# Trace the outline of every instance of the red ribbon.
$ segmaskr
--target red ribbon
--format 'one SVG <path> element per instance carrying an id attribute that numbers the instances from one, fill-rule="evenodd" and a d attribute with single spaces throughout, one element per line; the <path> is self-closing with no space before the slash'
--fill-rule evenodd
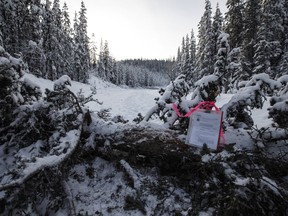
<path id="1" fill-rule="evenodd" d="M 198 104 L 196 107 L 190 109 L 189 112 L 184 115 L 181 114 L 176 104 L 174 102 L 173 104 L 173 108 L 177 115 L 182 118 L 188 117 L 193 114 L 193 113 L 199 109 L 212 110 L 213 106 L 215 108 L 216 112 L 219 112 L 221 110 L 216 106 L 214 101 L 204 101 L 199 103 Z M 222 141 L 223 144 L 225 144 L 225 139 L 224 134 L 221 126 L 220 129 L 220 137 Z"/>

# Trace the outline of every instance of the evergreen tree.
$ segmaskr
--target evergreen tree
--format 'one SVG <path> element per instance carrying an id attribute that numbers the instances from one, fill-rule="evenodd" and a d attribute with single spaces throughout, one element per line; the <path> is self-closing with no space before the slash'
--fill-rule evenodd
<path id="1" fill-rule="evenodd" d="M 3 46 L 3 36 L 4 20 L 3 14 L 4 10 L 4 3 L 2 0 L 0 3 L 0 46 L 4 47 Z"/>
<path id="2" fill-rule="evenodd" d="M 180 74 L 181 62 L 181 47 L 179 46 L 177 50 L 176 62 L 173 71 L 174 69 L 175 74 L 179 75 Z"/>
<path id="3" fill-rule="evenodd" d="M 28 65 L 30 72 L 38 76 L 42 76 L 45 69 L 45 65 L 46 57 L 43 49 L 42 30 L 42 23 L 41 21 L 43 17 L 43 13 L 44 9 L 41 0 L 35 0 L 31 1 L 27 1 L 27 6 L 29 11 L 26 15 L 27 18 L 25 22 L 25 28 L 24 32 L 26 35 L 24 46 L 22 49 L 23 59 Z"/>
<path id="4" fill-rule="evenodd" d="M 284 18 L 286 13 L 284 9 L 284 0 L 268 0 L 263 2 L 263 12 L 261 18 L 262 23 L 257 34 L 257 42 L 255 46 L 255 56 L 254 54 L 255 64 L 254 73 L 267 73 L 273 78 L 277 77 L 277 73 L 276 69 L 279 63 L 281 56 L 283 52 L 283 43 L 285 40 L 284 25 L 283 27 L 284 22 Z"/>
<path id="5" fill-rule="evenodd" d="M 87 23 L 86 10 L 87 10 L 83 1 L 82 0 L 81 5 L 78 22 L 77 20 L 76 22 L 77 17 L 75 17 L 74 26 L 74 30 L 75 34 L 74 38 L 75 46 L 75 58 L 76 80 L 83 83 L 87 82 L 88 78 L 88 72 L 90 64 L 89 47 L 89 39 L 87 33 Z"/>
<path id="6" fill-rule="evenodd" d="M 103 48 L 103 52 L 102 57 L 104 58 L 102 58 L 104 69 L 105 76 L 108 81 L 111 81 L 112 77 L 111 70 L 112 66 L 111 68 L 111 63 L 109 47 L 107 40 L 105 40 Z"/>
<path id="7" fill-rule="evenodd" d="M 190 73 L 187 78 L 193 83 L 195 81 L 194 78 L 194 71 L 196 63 L 196 40 L 193 29 L 191 31 L 189 46 L 188 50 L 189 52 L 189 67 Z"/>
<path id="8" fill-rule="evenodd" d="M 183 37 L 182 50 L 182 62 L 181 66 L 182 64 L 181 73 L 182 73 L 186 75 L 190 74 L 191 73 L 190 60 L 190 54 L 189 50 L 190 46 L 190 39 L 188 35 L 188 33 L 184 39 Z"/>
<path id="9" fill-rule="evenodd" d="M 261 7 L 260 0 L 247 0 L 245 5 L 244 14 L 243 18 L 244 30 L 242 33 L 243 38 L 242 47 L 242 51 L 243 57 L 242 62 L 243 68 L 246 72 L 250 74 L 250 76 L 252 75 L 252 71 L 254 67 L 254 63 L 253 58 L 255 54 L 255 48 L 257 32 L 260 25 L 261 20 L 260 22 Z"/>
<path id="10" fill-rule="evenodd" d="M 228 73 L 231 81 L 229 85 L 229 91 L 230 89 L 232 93 L 233 91 L 234 90 L 239 89 L 239 84 L 241 81 L 245 81 L 249 80 L 251 76 L 244 68 L 245 68 L 242 64 L 243 54 L 242 56 L 241 50 L 239 47 L 237 48 L 232 49 L 228 55 Z"/>
<path id="11" fill-rule="evenodd" d="M 0 26 L 0 46 L 4 47 L 3 46 L 3 38 L 2 40 L 3 36 L 2 31 Z M 1 22 L 1 21 L 0 20 L 0 22 Z"/>
<path id="12" fill-rule="evenodd" d="M 111 67 L 112 65 L 111 69 L 111 73 L 110 71 L 111 76 L 110 80 L 113 84 L 117 84 L 118 76 L 118 71 L 117 60 L 116 62 L 115 58 L 111 58 Z M 145 86 L 148 86 L 148 82 L 147 85 Z"/>
<path id="13" fill-rule="evenodd" d="M 25 0 L 18 0 L 10 1 L 4 0 L 6 1 L 1 1 L 0 13 L 1 27 L 4 39 L 3 44 L 8 52 L 14 53 L 21 53 L 24 59 L 27 63 L 29 67 L 31 72 L 38 75 L 42 75 L 42 71 L 44 70 L 45 62 L 45 55 L 42 46 L 42 21 L 44 10 L 43 6 L 40 0 L 33 0 L 29 1 Z"/>
<path id="14" fill-rule="evenodd" d="M 20 81 L 26 71 L 25 65 L 21 58 L 20 59 L 12 57 L 10 54 L 5 51 L 3 47 L 0 47 L 0 59 L 1 57 L 0 66 L 1 70 L 0 71 L 0 129 L 1 133 L 0 139 L 2 144 L 5 136 L 11 137 L 10 133 L 8 133 L 3 130 L 9 126 L 13 119 L 15 115 L 15 109 L 24 103 L 28 104 L 33 101 L 38 99 L 41 97 L 41 93 L 40 88 L 36 85 L 30 85 L 26 78 L 26 80 Z M 27 128 L 22 128 L 23 132 Z"/>
<path id="15" fill-rule="evenodd" d="M 100 46 L 99 59 L 98 57 L 97 66 L 98 76 L 103 79 L 106 80 L 106 76 L 104 63 L 104 59 L 103 42 L 101 38 Z"/>
<path id="16" fill-rule="evenodd" d="M 288 1 L 284 1 L 284 11 L 286 11 L 287 12 L 283 14 L 284 16 L 283 22 L 284 32 L 283 40 L 282 45 L 283 53 L 280 60 L 279 65 L 277 69 L 277 75 L 275 76 L 279 77 L 287 74 L 288 68 L 288 11 Z"/>
<path id="17" fill-rule="evenodd" d="M 92 37 L 90 41 L 90 60 L 91 66 L 95 71 L 97 64 L 97 49 L 95 41 L 95 35 L 93 32 Z"/>
<path id="18" fill-rule="evenodd" d="M 231 80 L 229 80 L 229 76 L 227 68 L 228 68 L 228 53 L 230 52 L 230 48 L 228 40 L 229 36 L 228 34 L 224 33 L 223 33 L 219 35 L 217 43 L 218 50 L 216 63 L 215 64 L 215 69 L 214 74 L 221 78 L 222 84 L 224 87 L 224 92 L 227 93 L 229 84 Z"/>
<path id="19" fill-rule="evenodd" d="M 179 62 L 178 61 L 179 65 L 179 68 L 180 74 L 184 74 L 185 66 L 185 58 L 187 54 L 185 37 L 182 37 L 182 39 L 180 51 Z"/>
<path id="20" fill-rule="evenodd" d="M 219 7 L 219 4 L 217 3 L 215 15 L 214 15 L 212 24 L 213 34 L 214 37 L 213 37 L 214 49 L 214 54 L 217 60 L 218 46 L 218 38 L 219 36 L 222 32 L 223 23 L 223 19 L 222 14 Z"/>
<path id="21" fill-rule="evenodd" d="M 19 53 L 19 25 L 21 17 L 17 17 L 17 5 L 14 1 L 4 0 L 2 9 L 1 14 L 3 22 L 1 25 L 3 25 L 2 34 L 3 32 L 3 43 L 5 48 L 7 52 L 15 54 L 15 53 Z"/>
<path id="22" fill-rule="evenodd" d="M 54 65 L 54 61 L 56 60 L 53 55 L 53 49 L 57 42 L 58 41 L 54 41 L 54 37 L 53 33 L 56 31 L 54 31 L 53 14 L 51 8 L 51 4 L 52 4 L 50 0 L 46 0 L 45 8 L 45 12 L 43 16 L 43 47 L 46 57 L 45 72 L 44 76 L 46 79 L 55 80 L 56 78 L 56 69 Z"/>
<path id="23" fill-rule="evenodd" d="M 62 39 L 63 53 L 62 51 L 63 59 L 63 68 L 62 73 L 65 75 L 67 75 L 73 79 L 74 79 L 73 69 L 74 53 L 74 42 L 72 36 L 72 30 L 71 26 L 69 13 L 68 11 L 68 7 L 66 3 L 64 3 L 62 11 L 62 21 L 63 35 Z"/>
<path id="24" fill-rule="evenodd" d="M 231 48 L 235 48 L 241 46 L 242 42 L 242 33 L 244 28 L 243 23 L 243 15 L 244 5 L 243 0 L 227 0 L 226 5 L 228 9 L 228 10 L 226 14 L 225 21 L 226 21 L 225 32 L 229 34 L 230 38 L 230 44 Z"/>
<path id="25" fill-rule="evenodd" d="M 198 73 L 196 78 L 197 80 L 203 76 L 211 74 L 213 74 L 214 68 L 213 66 L 215 61 L 214 50 L 215 44 L 213 44 L 214 34 L 213 36 L 212 25 L 211 15 L 212 13 L 211 8 L 211 4 L 209 0 L 205 0 L 205 11 L 198 26 L 199 26 L 199 32 L 198 37 L 199 39 L 197 53 L 197 73 Z"/>
<path id="26" fill-rule="evenodd" d="M 52 22 L 52 50 L 53 66 L 56 73 L 56 78 L 58 78 L 64 74 L 63 72 L 64 68 L 64 53 L 63 44 L 65 39 L 64 36 L 62 25 L 62 12 L 60 8 L 60 5 L 59 0 L 54 0 L 52 10 L 53 21 Z"/>

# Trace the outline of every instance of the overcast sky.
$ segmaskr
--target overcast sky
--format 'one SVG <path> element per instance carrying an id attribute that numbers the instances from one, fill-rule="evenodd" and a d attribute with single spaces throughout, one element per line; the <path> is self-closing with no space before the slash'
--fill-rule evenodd
<path id="1" fill-rule="evenodd" d="M 197 37 L 197 26 L 204 11 L 204 0 L 83 0 L 87 9 L 88 27 L 88 32 L 90 39 L 93 32 L 95 35 L 98 49 L 101 39 L 108 41 L 110 54 L 118 60 L 124 59 L 139 58 L 154 59 L 152 58 L 163 59 L 171 58 L 176 55 L 178 46 L 181 44 L 182 37 L 191 32 L 192 27 Z M 74 12 L 80 10 L 81 0 L 64 0 L 60 0 L 62 8 L 64 2 L 66 2 L 71 13 L 70 15 L 73 20 Z M 225 4 L 227 0 L 211 0 L 211 3 L 213 12 L 212 16 L 214 16 L 216 5 L 218 1 L 222 13 L 226 12 Z"/>

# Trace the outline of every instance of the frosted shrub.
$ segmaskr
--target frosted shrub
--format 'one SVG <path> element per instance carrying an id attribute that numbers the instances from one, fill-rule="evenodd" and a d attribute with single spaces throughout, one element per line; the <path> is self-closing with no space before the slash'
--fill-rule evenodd
<path id="1" fill-rule="evenodd" d="M 277 96 L 275 96 L 271 97 L 270 102 L 271 108 L 269 108 L 269 117 L 273 119 L 274 122 L 277 123 L 278 126 L 282 128 L 287 128 L 288 126 L 288 75 L 285 75 L 281 77 L 277 80 L 282 84 L 283 87 L 279 92 Z"/>
<path id="2" fill-rule="evenodd" d="M 222 111 L 224 111 L 225 116 L 224 116 L 228 123 L 232 125 L 237 128 L 240 127 L 249 128 L 253 126 L 254 122 L 252 118 L 251 119 L 251 114 L 250 109 L 258 108 L 258 109 L 263 107 L 264 100 L 266 100 L 266 94 L 274 91 L 281 86 L 280 82 L 270 79 L 269 75 L 264 73 L 260 74 L 257 74 L 252 77 L 250 81 L 247 82 L 245 86 L 238 91 L 231 99 L 229 102 L 222 107 Z"/>
<path id="3" fill-rule="evenodd" d="M 164 123 L 167 128 L 179 129 L 186 132 L 188 125 L 188 118 L 180 118 L 176 113 L 173 108 L 173 104 L 176 104 L 181 114 L 186 114 L 192 108 L 198 105 L 199 102 L 206 101 L 215 101 L 216 97 L 220 92 L 220 84 L 219 77 L 215 75 L 209 75 L 204 77 L 195 83 L 195 89 L 190 99 L 187 97 L 191 89 L 191 86 L 189 86 L 186 75 L 180 75 L 164 89 L 161 89 L 159 92 L 162 97 L 156 98 L 156 105 L 150 109 L 150 110 L 143 119 L 147 122 L 153 115 L 159 117 Z"/>

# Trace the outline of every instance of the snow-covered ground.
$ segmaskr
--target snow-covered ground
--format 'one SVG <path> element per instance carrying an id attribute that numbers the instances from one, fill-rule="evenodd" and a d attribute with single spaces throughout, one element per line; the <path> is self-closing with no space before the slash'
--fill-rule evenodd
<path id="1" fill-rule="evenodd" d="M 80 83 L 72 81 L 72 86 L 69 88 L 75 93 L 82 91 L 86 97 L 92 92 L 92 88 L 96 88 L 97 92 L 94 98 L 104 103 L 101 105 L 95 102 L 89 102 L 87 105 L 91 111 L 97 112 L 103 109 L 110 109 L 111 116 L 119 115 L 123 116 L 127 120 L 131 121 L 137 117 L 138 113 L 145 115 L 151 107 L 155 106 L 155 102 L 154 98 L 159 97 L 158 89 L 143 89 L 139 88 L 134 89 L 128 88 L 122 88 L 107 82 L 101 80 L 95 77 L 89 79 L 90 85 Z M 252 110 L 252 116 L 256 126 L 259 128 L 271 125 L 272 121 L 268 117 L 268 113 L 267 109 L 269 106 L 269 101 L 267 100 L 264 104 L 263 109 L 258 109 Z M 36 83 L 41 87 L 43 93 L 45 92 L 45 88 L 53 89 L 53 82 L 51 81 L 40 78 L 37 78 L 33 75 L 29 74 L 25 74 L 25 78 L 27 78 Z M 229 94 L 222 94 L 217 98 L 216 105 L 221 108 L 225 103 L 227 103 L 233 95 Z"/>
<path id="2" fill-rule="evenodd" d="M 118 165 L 97 157 L 91 164 L 82 163 L 71 168 L 68 179 L 65 183 L 65 189 L 74 208 L 71 212 L 77 212 L 82 215 L 147 215 L 168 215 L 157 212 L 160 208 L 164 212 L 173 209 L 178 209 L 182 211 L 180 215 L 189 215 L 184 209 L 188 210 L 191 206 L 193 198 L 183 190 L 175 188 L 166 182 L 166 187 L 161 189 L 168 192 L 169 196 L 164 199 L 153 193 L 153 185 L 158 182 L 156 174 L 153 173 L 143 174 L 138 170 L 134 170 L 123 160 L 120 161 L 121 167 L 126 172 L 119 171 Z M 96 87 L 97 93 L 94 97 L 104 104 L 99 104 L 95 102 L 88 102 L 89 109 L 94 112 L 98 112 L 102 109 L 110 109 L 111 116 L 120 115 L 131 122 L 136 117 L 138 113 L 145 115 L 151 107 L 155 105 L 154 98 L 159 96 L 158 90 L 150 89 L 137 89 L 121 88 L 110 83 L 105 82 L 94 77 L 90 79 L 90 85 L 72 81 L 72 86 L 68 87 L 76 94 L 81 91 L 87 97 Z M 239 129 L 235 130 L 229 130 L 225 135 L 226 143 L 238 143 L 237 147 L 248 147 L 253 145 L 250 137 L 244 129 Z M 265 126 L 269 126 L 272 122 L 268 118 L 267 108 L 270 104 L 266 101 L 263 109 L 259 110 L 252 110 L 253 118 L 258 128 Z M 43 93 L 45 92 L 45 88 L 53 89 L 54 82 L 36 77 L 30 74 L 25 74 L 25 77 L 40 86 Z M 233 95 L 223 94 L 217 98 L 216 106 L 221 107 L 229 101 Z M 138 209 L 129 209 L 127 202 L 129 203 L 129 197 L 143 202 Z M 134 186 L 130 186 L 126 183 L 127 173 L 133 178 Z M 213 215 L 208 212 L 203 212 L 198 215 Z M 47 203 L 43 203 L 41 209 L 45 210 Z M 58 215 L 66 215 L 63 209 L 63 214 L 59 210 Z M 146 191 L 140 195 L 139 191 Z M 241 183 L 237 179 L 237 184 Z M 126 209 L 122 208 L 126 205 Z M 142 190 L 144 186 L 146 189 Z M 226 150 L 223 154 L 227 153 Z"/>
<path id="3" fill-rule="evenodd" d="M 117 86 L 94 77 L 89 78 L 89 84 L 85 84 L 73 81 L 71 86 L 69 87 L 76 95 L 79 91 L 86 96 L 90 95 L 93 89 L 97 89 L 93 99 L 97 99 L 101 104 L 93 101 L 86 104 L 91 112 L 98 112 L 104 109 L 109 109 L 111 117 L 118 115 L 123 116 L 124 120 L 129 120 L 129 123 L 134 123 L 133 121 L 140 112 L 144 116 L 155 104 L 155 98 L 160 96 L 157 89 L 126 88 Z M 254 142 L 249 135 L 247 130 L 241 128 L 236 130 L 231 128 L 224 133 L 225 141 L 226 144 L 236 144 L 236 147 L 243 149 L 250 149 L 254 148 Z M 272 121 L 268 117 L 269 98 L 264 104 L 263 109 L 256 109 L 252 110 L 252 117 L 254 121 L 254 127 L 258 128 L 271 126 Z M 36 78 L 34 75 L 26 74 L 25 77 L 36 83 L 40 86 L 44 95 L 45 88 L 53 89 L 54 82 L 40 78 Z M 216 100 L 216 105 L 220 108 L 230 100 L 233 95 L 231 94 L 221 94 Z M 163 123 L 158 119 L 153 119 L 148 125 L 156 128 L 163 128 Z M 185 136 L 180 136 L 181 139 L 185 140 Z M 109 133 L 113 133 L 109 128 Z"/>

